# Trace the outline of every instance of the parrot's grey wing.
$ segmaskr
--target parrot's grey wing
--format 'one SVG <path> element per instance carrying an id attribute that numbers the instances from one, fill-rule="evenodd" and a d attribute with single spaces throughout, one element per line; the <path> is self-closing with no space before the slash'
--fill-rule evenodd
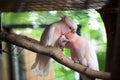
<path id="1" fill-rule="evenodd" d="M 46 28 L 43 33 L 40 40 L 40 44 L 45 46 L 49 46 L 54 44 L 51 44 L 55 30 L 55 26 L 53 26 L 52 24 Z"/>

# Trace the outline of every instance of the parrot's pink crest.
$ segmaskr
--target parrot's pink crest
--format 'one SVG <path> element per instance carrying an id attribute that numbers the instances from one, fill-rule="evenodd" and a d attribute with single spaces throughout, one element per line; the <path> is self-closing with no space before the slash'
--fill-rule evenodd
<path id="1" fill-rule="evenodd" d="M 72 33 L 76 32 L 77 28 L 77 24 L 75 24 L 75 22 L 71 20 L 71 19 L 64 15 L 62 15 L 61 20 L 57 22 L 53 23 L 46 28 L 43 33 L 40 40 L 40 44 L 44 46 L 61 47 L 60 46 L 58 40 L 61 35 L 69 32 L 74 32 Z M 50 57 L 40 54 L 37 54 L 35 62 L 32 67 L 32 69 L 35 68 L 36 75 L 37 74 L 41 76 L 47 76 L 49 72 L 50 61 Z"/>
<path id="2" fill-rule="evenodd" d="M 62 20 L 72 29 L 72 32 L 76 32 L 77 28 L 77 25 L 75 21 L 71 20 L 68 16 L 62 15 L 61 16 Z"/>

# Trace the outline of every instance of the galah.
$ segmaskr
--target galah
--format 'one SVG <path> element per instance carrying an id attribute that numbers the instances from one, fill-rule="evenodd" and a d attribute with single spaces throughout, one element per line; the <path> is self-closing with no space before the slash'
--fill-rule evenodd
<path id="1" fill-rule="evenodd" d="M 61 18 L 61 20 L 57 22 L 50 24 L 44 31 L 41 37 L 40 41 L 40 45 L 46 46 L 59 47 L 60 47 L 58 43 L 58 40 L 61 35 L 69 32 L 76 32 L 77 28 L 77 24 L 72 20 L 66 16 L 64 15 L 62 15 Z M 49 72 L 50 61 L 50 57 L 40 54 L 37 54 L 35 62 L 32 66 L 32 69 L 35 68 L 35 71 L 37 75 L 43 76 L 47 76 Z"/>
<path id="2" fill-rule="evenodd" d="M 71 56 L 72 60 L 74 60 L 75 63 L 78 63 L 84 66 L 86 66 L 86 68 L 90 68 L 91 69 L 99 71 L 97 70 L 99 70 L 97 57 L 95 51 L 89 42 L 85 39 L 78 35 L 76 34 L 78 33 L 67 32 L 69 33 L 66 33 L 62 35 L 61 36 L 59 39 L 59 46 L 60 44 L 63 48 L 67 48 L 70 49 Z M 81 74 L 82 79 L 85 80 L 95 80 L 85 75 Z"/>

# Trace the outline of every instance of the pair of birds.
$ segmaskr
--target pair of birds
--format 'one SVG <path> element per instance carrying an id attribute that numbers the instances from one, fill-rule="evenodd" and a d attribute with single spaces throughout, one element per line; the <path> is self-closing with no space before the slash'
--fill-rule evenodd
<path id="1" fill-rule="evenodd" d="M 99 70 L 98 67 L 98 63 L 95 51 L 94 51 L 89 43 L 84 39 L 76 34 L 77 26 L 77 24 L 69 18 L 67 16 L 63 15 L 61 16 L 61 20 L 52 24 L 45 29 L 41 37 L 40 44 L 44 46 L 48 46 L 59 47 L 61 46 L 63 48 L 69 48 L 71 53 L 71 57 L 74 62 L 78 63 L 87 67 L 95 70 Z M 49 72 L 50 61 L 50 57 L 39 54 L 37 54 L 35 62 L 32 67 L 33 68 L 35 68 L 35 72 L 39 75 L 43 76 L 47 76 Z M 85 80 L 91 80 L 90 78 L 84 75 L 81 75 L 82 79 Z"/>

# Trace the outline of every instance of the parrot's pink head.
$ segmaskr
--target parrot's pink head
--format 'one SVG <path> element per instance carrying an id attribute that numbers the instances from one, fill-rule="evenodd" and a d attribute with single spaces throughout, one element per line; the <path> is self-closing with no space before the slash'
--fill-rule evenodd
<path id="1" fill-rule="evenodd" d="M 65 15 L 61 15 L 62 21 L 63 21 L 67 24 L 65 25 L 69 25 L 68 26 L 71 31 L 71 32 L 75 33 L 77 30 L 77 24 L 75 22 Z"/>
<path id="2" fill-rule="evenodd" d="M 69 32 L 65 34 L 65 37 L 68 39 L 72 38 L 74 34 L 74 33 Z"/>

